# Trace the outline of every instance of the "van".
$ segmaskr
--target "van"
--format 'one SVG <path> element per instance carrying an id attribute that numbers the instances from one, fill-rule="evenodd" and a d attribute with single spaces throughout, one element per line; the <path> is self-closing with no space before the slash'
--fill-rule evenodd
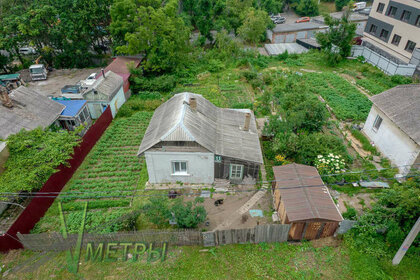
<path id="1" fill-rule="evenodd" d="M 32 47 L 21 47 L 20 49 L 19 47 L 19 51 L 18 49 L 19 54 L 25 55 L 36 54 L 36 50 Z"/>

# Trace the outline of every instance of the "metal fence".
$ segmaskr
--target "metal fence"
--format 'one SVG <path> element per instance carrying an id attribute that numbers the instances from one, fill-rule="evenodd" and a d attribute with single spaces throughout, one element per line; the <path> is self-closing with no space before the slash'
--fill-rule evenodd
<path id="1" fill-rule="evenodd" d="M 410 64 L 399 64 L 385 57 L 370 49 L 365 46 L 356 46 L 356 45 L 352 47 L 352 57 L 363 56 L 367 62 L 375 66 L 376 66 L 384 72 L 389 75 L 394 75 L 413 76 L 416 69 L 416 65 Z"/>
<path id="2" fill-rule="evenodd" d="M 29 204 L 5 234 L 0 236 L 0 251 L 7 251 L 13 249 L 23 248 L 16 236 L 17 232 L 24 233 L 29 233 L 55 200 L 55 198 L 65 185 L 71 178 L 84 159 L 96 143 L 112 121 L 111 109 L 108 107 L 102 114 L 98 120 L 89 129 L 83 137 L 80 145 L 75 148 L 71 159 L 67 161 L 68 165 L 61 165 L 56 169 L 60 170 L 49 177 L 39 192 L 44 193 L 52 193 L 46 195 L 36 194 Z"/>

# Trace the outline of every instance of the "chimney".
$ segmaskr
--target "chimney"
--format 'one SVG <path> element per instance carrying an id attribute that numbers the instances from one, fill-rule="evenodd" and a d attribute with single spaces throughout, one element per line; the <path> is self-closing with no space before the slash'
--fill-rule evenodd
<path id="1" fill-rule="evenodd" d="M 102 75 L 104 78 L 105 79 L 106 78 L 105 75 L 104 69 L 103 68 L 101 69 Z"/>
<path id="2" fill-rule="evenodd" d="M 2 102 L 3 106 L 7 107 L 8 108 L 12 108 L 13 106 L 13 104 L 10 98 L 6 89 L 6 88 L 1 86 L 0 89 L 0 93 L 2 98 Z"/>
<path id="3" fill-rule="evenodd" d="M 245 120 L 243 130 L 248 132 L 250 123 L 251 115 L 250 113 L 246 113 L 245 116 Z"/>
<path id="4" fill-rule="evenodd" d="M 197 110 L 197 102 L 196 98 L 192 97 L 190 97 L 189 101 L 189 105 L 192 110 L 195 111 Z"/>

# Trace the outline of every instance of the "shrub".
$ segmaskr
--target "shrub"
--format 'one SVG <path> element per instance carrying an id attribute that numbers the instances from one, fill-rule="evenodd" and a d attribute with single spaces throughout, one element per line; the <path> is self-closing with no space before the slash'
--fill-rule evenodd
<path id="1" fill-rule="evenodd" d="M 316 160 L 315 161 L 315 165 L 318 170 L 320 174 L 324 175 L 325 174 L 335 174 L 343 172 L 345 167 L 345 162 L 340 155 L 334 155 L 333 153 L 329 153 L 329 154 L 325 156 L 322 155 L 318 155 Z"/>
<path id="2" fill-rule="evenodd" d="M 146 91 L 148 91 L 169 92 L 175 88 L 176 84 L 176 77 L 173 75 L 163 75 L 155 77 L 149 77 L 139 76 L 135 75 L 132 79 L 132 81 L 131 85 L 133 92 Z"/>
<path id="3" fill-rule="evenodd" d="M 203 202 L 203 198 L 197 197 L 194 202 L 190 202 L 184 203 L 181 199 L 177 199 L 171 209 L 171 212 L 174 213 L 175 218 L 178 227 L 183 228 L 196 228 L 200 223 L 204 222 L 207 216 L 206 209 L 202 206 L 197 204 Z"/>
<path id="4" fill-rule="evenodd" d="M 357 217 L 357 213 L 356 209 L 350 206 L 346 205 L 347 211 L 342 214 L 342 215 L 344 219 L 353 220 Z"/>

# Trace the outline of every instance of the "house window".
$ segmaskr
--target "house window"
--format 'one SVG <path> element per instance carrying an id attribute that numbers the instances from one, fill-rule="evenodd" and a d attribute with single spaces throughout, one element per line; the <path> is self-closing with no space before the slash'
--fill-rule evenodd
<path id="1" fill-rule="evenodd" d="M 412 53 L 414 50 L 416 46 L 416 43 L 413 42 L 409 40 L 408 41 L 405 48 L 406 51 Z"/>
<path id="2" fill-rule="evenodd" d="M 379 3 L 378 8 L 377 6 L 377 11 L 378 13 L 382 13 L 384 9 L 385 5 L 384 3 Z"/>
<path id="3" fill-rule="evenodd" d="M 185 161 L 176 161 L 172 162 L 172 171 L 174 175 L 183 175 L 187 174 L 187 162 Z"/>
<path id="4" fill-rule="evenodd" d="M 420 15 L 418 16 L 417 17 L 415 24 L 416 26 L 420 27 Z"/>
<path id="5" fill-rule="evenodd" d="M 387 30 L 383 29 L 382 29 L 380 34 L 380 38 L 383 39 L 387 39 L 389 32 Z"/>
<path id="6" fill-rule="evenodd" d="M 84 123 L 86 119 L 84 113 L 84 111 L 82 111 L 79 115 L 79 116 L 81 123 Z"/>
<path id="7" fill-rule="evenodd" d="M 396 34 L 394 34 L 393 38 L 391 43 L 397 46 L 399 45 L 401 38 L 402 37 Z"/>
<path id="8" fill-rule="evenodd" d="M 372 24 L 369 31 L 370 33 L 375 34 L 377 29 L 377 26 L 373 24 Z"/>
<path id="9" fill-rule="evenodd" d="M 406 10 L 404 10 L 402 14 L 400 19 L 403 21 L 408 22 L 411 16 L 411 12 Z"/>
<path id="10" fill-rule="evenodd" d="M 242 179 L 243 175 L 243 170 L 244 166 L 243 165 L 235 164 L 230 164 L 230 179 Z"/>
<path id="11" fill-rule="evenodd" d="M 392 6 L 391 6 L 388 11 L 387 15 L 392 17 L 396 17 L 395 16 L 397 9 L 396 7 Z"/>
<path id="12" fill-rule="evenodd" d="M 373 130 L 376 131 L 378 130 L 381 124 L 383 119 L 378 115 L 377 116 L 374 122 L 373 126 Z"/>

